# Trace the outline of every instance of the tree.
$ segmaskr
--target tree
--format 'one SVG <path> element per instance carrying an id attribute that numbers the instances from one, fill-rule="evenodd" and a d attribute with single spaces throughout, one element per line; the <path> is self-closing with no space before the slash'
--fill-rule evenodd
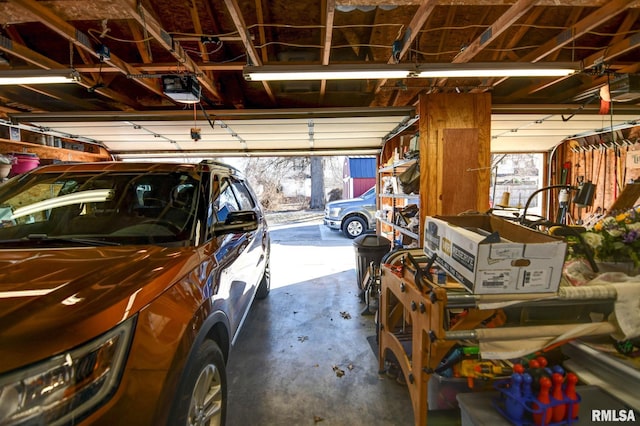
<path id="1" fill-rule="evenodd" d="M 301 208 L 324 209 L 325 203 L 325 173 L 329 174 L 328 179 L 332 188 L 340 184 L 342 160 L 337 158 L 313 156 L 311 157 L 251 157 L 243 160 L 236 167 L 242 170 L 257 193 L 263 206 L 268 209 L 279 209 L 284 205 L 298 204 L 307 199 Z M 327 165 L 329 170 L 324 170 Z"/>
<path id="2" fill-rule="evenodd" d="M 310 209 L 316 209 L 323 210 L 325 205 L 324 182 L 324 162 L 322 157 L 316 156 L 312 156 L 310 162 L 311 188 Z"/>

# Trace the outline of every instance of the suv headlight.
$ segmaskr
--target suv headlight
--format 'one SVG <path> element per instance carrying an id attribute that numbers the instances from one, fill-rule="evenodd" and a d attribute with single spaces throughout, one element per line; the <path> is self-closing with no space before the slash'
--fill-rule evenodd
<path id="1" fill-rule="evenodd" d="M 106 400 L 117 388 L 125 362 L 135 321 L 133 317 L 97 338 L 72 350 L 39 363 L 0 377 L 0 425 L 42 424 L 59 425 L 81 419 Z"/>
<path id="2" fill-rule="evenodd" d="M 329 217 L 339 217 L 342 210 L 342 208 L 338 207 L 333 207 L 329 209 Z"/>

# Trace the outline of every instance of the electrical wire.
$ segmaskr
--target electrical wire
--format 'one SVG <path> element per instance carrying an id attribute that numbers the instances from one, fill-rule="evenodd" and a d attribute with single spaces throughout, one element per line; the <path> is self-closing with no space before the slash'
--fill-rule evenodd
<path id="1" fill-rule="evenodd" d="M 125 43 L 136 43 L 150 41 L 156 39 L 152 36 L 140 39 L 124 39 L 116 37 L 106 34 L 104 34 L 103 37 L 112 40 Z M 102 36 L 102 32 L 95 29 L 90 29 L 87 31 L 96 41 L 100 41 L 99 37 L 96 37 L 95 34 L 101 34 Z"/>
<path id="2" fill-rule="evenodd" d="M 320 45 L 309 45 L 290 43 L 285 42 L 271 41 L 273 42 L 269 42 L 259 45 L 257 45 L 253 46 L 257 49 L 260 49 L 269 46 L 274 45 L 278 45 L 292 47 L 313 48 L 317 48 L 319 49 L 324 47 Z"/>
<path id="3" fill-rule="evenodd" d="M 197 49 L 185 47 L 183 45 L 183 50 L 194 54 L 198 56 L 203 57 L 206 53 L 206 55 L 210 55 L 214 54 L 218 52 L 222 49 L 224 43 L 220 42 L 219 42 L 217 47 L 215 50 L 211 51 L 206 50 L 208 51 L 203 52 Z"/>
<path id="4" fill-rule="evenodd" d="M 204 107 L 201 102 L 197 103 L 200 105 L 201 109 L 211 128 L 214 129 L 215 119 L 212 121 L 209 115 Z M 194 110 L 194 115 L 195 113 L 195 108 Z"/>

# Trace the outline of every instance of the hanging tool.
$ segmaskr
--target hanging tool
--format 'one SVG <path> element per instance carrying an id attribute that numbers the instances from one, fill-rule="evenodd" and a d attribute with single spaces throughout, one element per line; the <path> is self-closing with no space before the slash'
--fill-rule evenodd
<path id="1" fill-rule="evenodd" d="M 556 215 L 556 222 L 565 224 L 565 217 L 567 212 L 568 206 L 569 196 L 568 189 L 561 189 L 558 197 L 558 207 Z M 568 161 L 563 163 L 560 179 L 560 185 L 566 185 L 569 180 L 571 166 L 571 162 Z"/>

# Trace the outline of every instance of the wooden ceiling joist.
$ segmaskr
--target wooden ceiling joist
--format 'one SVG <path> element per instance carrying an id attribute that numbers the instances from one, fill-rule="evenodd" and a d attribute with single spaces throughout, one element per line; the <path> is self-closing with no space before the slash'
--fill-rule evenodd
<path id="1" fill-rule="evenodd" d="M 162 27 L 157 20 L 153 18 L 152 14 L 145 10 L 143 6 L 137 2 L 133 2 L 126 0 L 121 0 L 122 5 L 127 7 L 131 17 L 137 21 L 145 31 L 149 33 L 154 39 L 158 43 L 174 57 L 180 65 L 190 72 L 195 74 L 202 87 L 209 91 L 217 100 L 221 100 L 222 98 L 216 86 L 187 54 L 182 47 L 179 42 L 175 41 Z"/>
<path id="2" fill-rule="evenodd" d="M 9 54 L 17 56 L 24 61 L 32 64 L 42 69 L 68 69 L 69 67 L 52 60 L 45 56 L 28 48 L 24 45 L 0 35 L 0 50 Z M 96 91 L 106 97 L 114 100 L 114 107 L 125 111 L 130 109 L 136 102 L 129 98 L 119 93 L 106 88 L 95 89 Z M 76 97 L 68 96 L 64 99 L 80 107 L 82 105 L 86 105 L 86 101 Z M 97 81 L 91 81 L 83 77 L 79 84 L 87 88 L 94 87 Z M 56 97 L 54 94 L 50 97 Z"/>
<path id="3" fill-rule="evenodd" d="M 247 56 L 253 66 L 259 66 L 264 65 L 256 49 L 251 40 L 249 32 L 240 8 L 236 0 L 224 0 L 225 4 L 233 22 L 245 48 Z M 272 89 L 267 82 L 263 82 L 264 89 L 274 104 L 276 103 L 276 99 Z"/>
<path id="4" fill-rule="evenodd" d="M 67 22 L 39 2 L 32 0 L 8 0 L 12 3 L 16 4 L 35 15 L 40 21 L 40 22 L 72 43 L 100 60 L 100 56 L 90 41 L 89 37 Z M 138 70 L 119 58 L 115 54 L 111 54 L 110 58 L 105 60 L 104 62 L 117 69 L 123 74 L 128 76 L 142 73 Z M 151 79 L 134 79 L 135 82 L 160 96 L 165 96 L 157 82 Z"/>

